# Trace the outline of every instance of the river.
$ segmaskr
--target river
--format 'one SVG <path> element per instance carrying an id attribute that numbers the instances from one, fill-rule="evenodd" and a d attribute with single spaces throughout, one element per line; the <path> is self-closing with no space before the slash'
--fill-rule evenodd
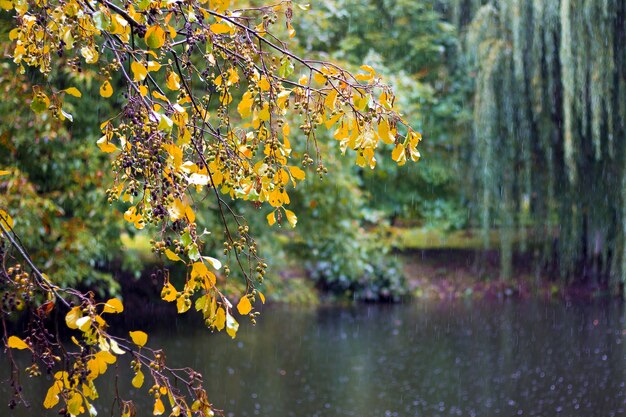
<path id="1" fill-rule="evenodd" d="M 617 302 L 551 302 L 507 300 L 387 305 L 364 305 L 302 309 L 278 306 L 266 308 L 255 327 L 243 324 L 235 341 L 224 334 L 214 334 L 180 319 L 168 321 L 164 329 L 151 329 L 149 345 L 164 347 L 169 366 L 191 366 L 203 374 L 210 400 L 228 416 L 426 416 L 521 416 L 606 417 L 626 414 L 626 327 L 624 306 Z M 125 361 L 120 361 L 121 387 L 127 398 L 138 400 L 139 416 L 150 415 L 151 408 L 145 387 L 138 392 L 130 386 L 130 370 Z M 36 403 L 40 403 L 50 382 L 44 379 L 25 381 L 25 395 Z M 108 384 L 100 385 L 99 416 L 110 416 L 112 378 Z M 40 405 L 34 404 L 32 409 L 1 412 L 7 416 L 57 415 L 50 411 L 42 414 Z M 8 382 L 1 383 L 0 401 L 8 402 Z M 8 364 L 4 361 L 2 378 L 8 377 Z M 128 327 L 132 330 L 137 323 L 129 322 Z"/>

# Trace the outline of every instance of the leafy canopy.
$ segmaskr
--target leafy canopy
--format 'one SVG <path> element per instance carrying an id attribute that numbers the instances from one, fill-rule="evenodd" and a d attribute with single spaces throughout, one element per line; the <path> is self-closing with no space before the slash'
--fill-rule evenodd
<path id="1" fill-rule="evenodd" d="M 96 144 L 104 154 L 111 154 L 114 181 L 107 190 L 108 200 L 125 204 L 124 220 L 139 230 L 152 225 L 157 234 L 152 249 L 174 264 L 186 266 L 184 286 L 176 288 L 165 270 L 161 299 L 174 303 L 181 314 L 193 307 L 202 314 L 208 327 L 235 336 L 239 325 L 235 314 L 255 319 L 254 303 L 265 296 L 254 288 L 255 279 L 262 282 L 267 265 L 260 258 L 246 222 L 227 205 L 229 199 L 247 200 L 259 207 L 270 206 L 266 222 L 297 224 L 297 214 L 288 208 L 291 190 L 304 180 L 312 164 L 321 177 L 327 172 L 315 132 L 320 126 L 331 130 L 343 153 L 354 152 L 357 166 L 375 168 L 375 152 L 381 142 L 392 146 L 391 156 L 399 165 L 419 159 L 420 134 L 410 129 L 394 107 L 395 96 L 371 67 L 363 64 L 355 75 L 334 64 L 295 56 L 280 39 L 295 36 L 292 20 L 294 5 L 290 0 L 262 7 L 237 6 L 230 0 L 188 1 L 28 0 L 0 0 L 0 7 L 10 12 L 16 22 L 9 35 L 13 44 L 12 59 L 22 74 L 31 66 L 47 77 L 55 66 L 67 66 L 76 73 L 89 66 L 98 69 L 98 94 L 105 100 L 115 100 L 119 112 L 100 122 L 101 137 Z M 32 263 L 12 231 L 13 221 L 5 210 L 0 210 L 0 227 L 4 237 L 27 262 L 29 269 L 19 264 L 2 271 L 3 284 L 15 293 L 25 293 L 33 321 L 41 323 L 55 306 L 64 305 L 66 326 L 75 331 L 74 348 L 67 348 L 52 334 L 43 334 L 35 324 L 25 338 L 13 336 L 6 341 L 9 348 L 32 350 L 35 363 L 27 371 L 38 376 L 41 363 L 51 373 L 61 361 L 68 365 L 56 372 L 43 404 L 49 409 L 62 402 L 69 415 L 95 414 L 96 380 L 121 354 L 130 353 L 135 374 L 132 385 L 142 387 L 148 371 L 153 384 L 149 392 L 155 398 L 153 415 L 163 415 L 167 402 L 173 415 L 214 415 L 199 375 L 190 369 L 174 370 L 168 367 L 161 351 L 145 347 L 149 336 L 137 329 L 125 337 L 114 336 L 107 325 L 106 315 L 122 313 L 125 307 L 118 298 L 99 303 L 92 294 L 58 286 Z M 71 114 L 67 102 L 81 101 L 83 93 L 76 84 L 60 88 L 46 83 L 32 86 L 31 110 L 69 123 L 82 114 Z M 223 255 L 203 253 L 207 236 L 195 217 L 199 205 L 213 204 L 223 223 Z M 229 277 L 233 264 L 246 281 L 246 291 L 235 307 L 217 285 L 219 276 Z M 132 402 L 118 399 L 123 416 L 134 415 Z M 304 141 L 306 152 L 293 151 L 291 141 Z"/>

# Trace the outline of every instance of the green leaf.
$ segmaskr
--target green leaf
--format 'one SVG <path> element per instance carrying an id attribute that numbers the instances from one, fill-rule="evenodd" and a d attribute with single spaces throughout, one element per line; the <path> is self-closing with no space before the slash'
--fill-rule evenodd
<path id="1" fill-rule="evenodd" d="M 294 66 L 292 62 L 288 59 L 283 59 L 281 63 L 281 65 L 278 71 L 279 76 L 283 78 L 289 77 L 294 71 Z"/>

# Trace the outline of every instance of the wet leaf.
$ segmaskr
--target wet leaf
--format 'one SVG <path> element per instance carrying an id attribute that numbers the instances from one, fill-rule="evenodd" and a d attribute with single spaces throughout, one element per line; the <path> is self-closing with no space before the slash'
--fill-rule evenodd
<path id="1" fill-rule="evenodd" d="M 249 314 L 252 309 L 252 306 L 248 297 L 244 295 L 240 300 L 238 304 L 237 305 L 237 309 L 240 315 L 245 315 Z"/>
<path id="2" fill-rule="evenodd" d="M 7 345 L 8 347 L 20 350 L 26 349 L 30 349 L 30 347 L 20 338 L 16 336 L 11 336 L 8 338 Z"/>
<path id="3" fill-rule="evenodd" d="M 131 338 L 131 339 L 137 346 L 142 347 L 147 343 L 148 336 L 145 332 L 141 331 L 130 331 L 129 334 Z"/>
<path id="4" fill-rule="evenodd" d="M 138 370 L 136 374 L 133 378 L 131 382 L 132 384 L 135 388 L 141 388 L 144 382 L 144 375 L 142 371 L 140 370 Z"/>
<path id="5" fill-rule="evenodd" d="M 119 299 L 115 298 L 111 298 L 106 302 L 104 306 L 103 313 L 120 313 L 124 311 L 124 308 L 122 303 Z"/>
<path id="6" fill-rule="evenodd" d="M 101 86 L 99 92 L 102 97 L 106 98 L 110 97 L 113 93 L 113 89 L 109 81 L 107 79 Z"/>

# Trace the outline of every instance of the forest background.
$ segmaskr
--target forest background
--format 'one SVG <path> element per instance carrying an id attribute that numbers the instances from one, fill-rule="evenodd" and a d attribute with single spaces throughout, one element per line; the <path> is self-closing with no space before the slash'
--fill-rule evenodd
<path id="1" fill-rule="evenodd" d="M 268 227 L 265 212 L 244 201 L 234 202 L 233 208 L 246 217 L 272 272 L 263 289 L 272 300 L 317 303 L 317 290 L 361 300 L 397 300 L 407 295 L 464 296 L 483 292 L 510 293 L 544 290 L 554 293 L 573 287 L 615 293 L 622 291 L 626 266 L 624 186 L 625 81 L 624 2 L 617 0 L 533 0 L 358 1 L 328 0 L 313 3 L 309 11 L 295 14 L 295 52 L 354 67 L 366 62 L 394 86 L 399 106 L 410 125 L 423 133 L 420 163 L 401 166 L 380 156 L 376 170 L 360 168 L 344 158 L 329 132 L 321 142 L 330 174 L 322 179 L 312 176 L 295 190 L 290 207 L 298 213 L 298 227 Z M 82 90 L 81 109 L 66 108 L 76 115 L 71 123 L 33 114 L 28 106 L 34 72 L 17 75 L 13 64 L 4 59 L 0 79 L 0 167 L 11 171 L 0 178 L 1 203 L 16 219 L 15 228 L 35 261 L 61 285 L 94 290 L 99 296 L 159 294 L 161 285 L 152 275 L 164 262 L 150 252 L 149 237 L 124 220 L 124 204 L 109 205 L 104 190 L 110 182 L 110 159 L 97 148 L 101 115 L 111 113 L 117 103 L 101 100 L 93 73 L 85 71 L 78 77 L 68 68 L 56 68 L 51 75 L 62 84 L 70 80 Z M 196 213 L 209 232 L 219 233 L 220 221 L 213 206 Z M 9 15 L 1 15 L 2 55 L 9 55 Z M 231 292 L 241 291 L 233 281 Z"/>

